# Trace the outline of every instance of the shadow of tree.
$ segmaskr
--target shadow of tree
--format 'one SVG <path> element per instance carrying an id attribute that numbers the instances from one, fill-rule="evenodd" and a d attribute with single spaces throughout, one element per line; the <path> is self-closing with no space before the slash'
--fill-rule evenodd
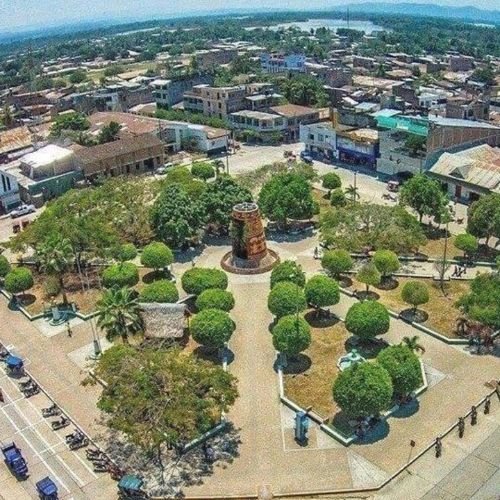
<path id="1" fill-rule="evenodd" d="M 350 336 L 346 341 L 344 345 L 347 352 L 356 349 L 359 354 L 366 359 L 372 359 L 376 357 L 380 351 L 386 348 L 389 344 L 385 341 L 381 339 L 375 339 L 371 341 L 365 341 L 361 342 L 356 336 Z"/>
<path id="2" fill-rule="evenodd" d="M 391 290 L 397 289 L 399 285 L 399 281 L 395 278 L 393 277 L 390 277 L 383 279 L 381 283 L 376 287 L 377 289 L 386 291 Z"/>
<path id="3" fill-rule="evenodd" d="M 362 301 L 365 300 L 378 300 L 380 297 L 380 295 L 372 290 L 367 291 L 365 290 L 361 291 L 355 290 L 354 293 L 357 298 Z"/>
<path id="4" fill-rule="evenodd" d="M 392 417 L 397 418 L 407 418 L 413 415 L 419 411 L 420 404 L 417 398 L 412 398 L 410 402 L 400 405 L 397 411 L 392 414 Z"/>
<path id="5" fill-rule="evenodd" d="M 372 427 L 365 432 L 363 436 L 359 437 L 356 441 L 356 444 L 361 445 L 368 445 L 380 441 L 384 439 L 388 436 L 390 430 L 390 426 L 387 420 L 381 420 Z"/>
<path id="6" fill-rule="evenodd" d="M 305 354 L 301 353 L 293 357 L 288 357 L 287 366 L 282 368 L 284 374 L 298 374 L 303 373 L 308 370 L 311 366 L 312 362 L 309 356 Z"/>
<path id="7" fill-rule="evenodd" d="M 160 270 L 156 271 L 151 271 L 146 274 L 142 277 L 142 281 L 147 284 L 149 284 L 157 280 L 171 280 L 172 278 L 172 274 L 167 270 Z"/>
<path id="8" fill-rule="evenodd" d="M 320 314 L 318 315 L 315 310 L 311 310 L 304 315 L 304 317 L 309 324 L 311 326 L 315 328 L 324 328 L 331 327 L 337 324 L 340 320 L 328 310 L 320 310 Z"/>
<path id="9" fill-rule="evenodd" d="M 348 276 L 340 276 L 339 281 L 339 283 L 340 287 L 345 288 L 349 288 L 353 286 L 353 280 Z"/>
<path id="10" fill-rule="evenodd" d="M 425 311 L 419 309 L 415 310 L 413 308 L 409 308 L 404 310 L 400 312 L 400 316 L 404 321 L 409 322 L 423 323 L 427 321 L 430 315 Z"/>

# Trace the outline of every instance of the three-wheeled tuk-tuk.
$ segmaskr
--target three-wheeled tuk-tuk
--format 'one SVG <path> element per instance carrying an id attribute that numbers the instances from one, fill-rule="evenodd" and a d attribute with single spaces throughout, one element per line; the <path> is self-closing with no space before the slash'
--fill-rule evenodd
<path id="1" fill-rule="evenodd" d="M 58 500 L 58 490 L 56 484 L 47 476 L 36 483 L 36 488 L 41 500 Z"/>
<path id="2" fill-rule="evenodd" d="M 118 487 L 120 498 L 125 499 L 138 499 L 147 498 L 146 493 L 142 489 L 144 482 L 142 478 L 133 475 L 127 474 L 122 477 L 119 482 Z"/>

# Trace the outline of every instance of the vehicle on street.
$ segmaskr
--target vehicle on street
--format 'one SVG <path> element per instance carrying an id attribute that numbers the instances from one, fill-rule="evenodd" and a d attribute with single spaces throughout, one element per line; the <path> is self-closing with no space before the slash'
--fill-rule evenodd
<path id="1" fill-rule="evenodd" d="M 28 475 L 28 467 L 26 461 L 22 455 L 21 451 L 14 442 L 6 445 L 1 448 L 4 458 L 5 462 L 14 475 L 19 479 L 25 479 Z"/>
<path id="2" fill-rule="evenodd" d="M 11 218 L 15 218 L 32 213 L 36 212 L 36 208 L 35 206 L 31 204 L 27 205 L 28 204 L 23 204 L 18 207 L 10 212 L 10 214 Z"/>
<path id="3" fill-rule="evenodd" d="M 391 180 L 387 182 L 387 190 L 391 192 L 397 192 L 399 191 L 400 183 L 397 181 Z"/>
<path id="4" fill-rule="evenodd" d="M 309 165 L 313 164 L 313 158 L 306 152 L 304 151 L 300 153 L 300 157 L 303 162 Z"/>
<path id="5" fill-rule="evenodd" d="M 58 496 L 58 490 L 56 484 L 47 476 L 36 483 L 37 492 L 42 500 L 57 500 Z"/>

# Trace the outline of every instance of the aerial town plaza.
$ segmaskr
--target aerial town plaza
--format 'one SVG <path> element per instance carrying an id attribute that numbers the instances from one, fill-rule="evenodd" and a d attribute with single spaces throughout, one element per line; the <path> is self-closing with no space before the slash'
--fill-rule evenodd
<path id="1" fill-rule="evenodd" d="M 236 1 L 211 12 L 173 0 L 168 10 L 154 2 L 97 2 L 13 0 L 0 19 L 0 462 L 0 498 L 5 500 L 218 499 L 326 498 L 491 500 L 499 497 L 500 475 L 500 9 L 493 0 L 477 6 L 375 2 L 370 4 L 305 6 L 302 1 L 275 12 Z"/>

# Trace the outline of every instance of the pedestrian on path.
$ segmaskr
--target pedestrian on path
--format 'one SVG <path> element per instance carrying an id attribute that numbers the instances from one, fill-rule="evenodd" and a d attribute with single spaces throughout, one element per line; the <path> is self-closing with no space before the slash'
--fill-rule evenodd
<path id="1" fill-rule="evenodd" d="M 441 438 L 439 437 L 437 437 L 435 443 L 435 454 L 436 458 L 439 458 L 442 454 L 442 445 Z"/>
<path id="2" fill-rule="evenodd" d="M 2 391 L 0 388 L 0 402 L 3 403 L 5 402 L 4 396 Z"/>
<path id="3" fill-rule="evenodd" d="M 484 410 L 484 414 L 488 414 L 490 413 L 490 409 L 491 401 L 489 396 L 487 396 L 485 402 Z"/>
<path id="4" fill-rule="evenodd" d="M 477 423 L 477 411 L 476 406 L 472 406 L 471 411 L 471 425 L 476 425 Z"/>
<path id="5" fill-rule="evenodd" d="M 69 321 L 66 321 L 66 325 L 67 333 L 68 337 L 72 338 L 72 331 Z"/>
<path id="6" fill-rule="evenodd" d="M 459 438 L 463 438 L 465 426 L 465 421 L 464 417 L 459 417 L 458 426 Z"/>

